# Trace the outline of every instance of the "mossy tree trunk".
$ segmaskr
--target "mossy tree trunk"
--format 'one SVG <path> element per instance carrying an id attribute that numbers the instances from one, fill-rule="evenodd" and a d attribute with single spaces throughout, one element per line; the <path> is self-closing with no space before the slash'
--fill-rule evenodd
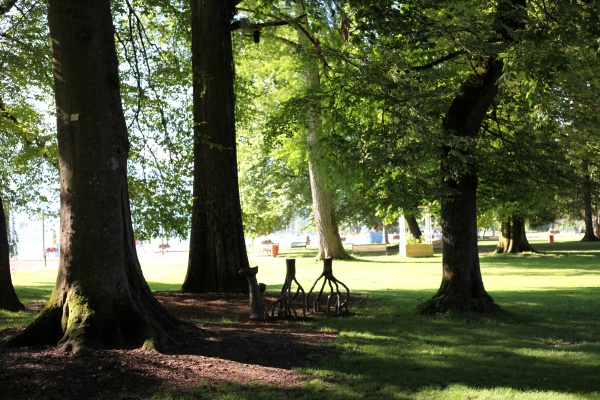
<path id="1" fill-rule="evenodd" d="M 498 244 L 496 249 L 496 253 L 512 253 L 514 254 L 524 252 L 533 252 L 537 251 L 530 245 L 526 235 L 524 219 L 514 215 L 506 221 L 501 222 L 501 230 Z"/>
<path id="2" fill-rule="evenodd" d="M 0 197 L 0 309 L 10 311 L 19 311 L 25 309 L 24 305 L 19 300 L 13 286 L 11 277 L 10 264 L 10 250 L 8 240 L 8 227 L 2 199 Z"/>
<path id="3" fill-rule="evenodd" d="M 193 76 L 194 128 L 194 196 L 188 268 L 182 289 L 189 292 L 224 292 L 247 293 L 249 287 L 238 271 L 249 268 L 244 237 L 237 171 L 236 138 L 234 109 L 235 101 L 233 82 L 234 77 L 231 32 L 231 24 L 236 0 L 192 0 L 192 54 Z"/>
<path id="4" fill-rule="evenodd" d="M 63 349 L 77 352 L 88 347 L 97 347 L 130 345 L 157 348 L 167 345 L 183 325 L 167 313 L 153 296 L 143 277 L 135 249 L 127 186 L 128 136 L 121 103 L 117 59 L 109 0 L 80 1 L 76 0 L 48 0 L 48 18 L 52 51 L 57 117 L 61 207 L 61 252 L 56 285 L 46 306 L 32 323 L 21 333 L 8 339 L 6 345 L 59 344 Z"/>

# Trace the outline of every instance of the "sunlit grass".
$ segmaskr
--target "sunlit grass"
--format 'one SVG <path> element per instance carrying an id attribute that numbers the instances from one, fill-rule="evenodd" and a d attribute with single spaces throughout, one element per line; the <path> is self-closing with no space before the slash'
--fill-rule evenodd
<path id="1" fill-rule="evenodd" d="M 358 257 L 350 261 L 334 261 L 333 274 L 354 292 L 368 296 L 369 300 L 350 304 L 355 316 L 348 318 L 317 318 L 307 323 L 319 329 L 339 332 L 335 355 L 319 358 L 313 367 L 299 370 L 306 380 L 306 387 L 288 390 L 256 384 L 246 385 L 220 385 L 200 384 L 197 389 L 188 393 L 157 395 L 157 398 L 188 399 L 209 398 L 232 399 L 275 399 L 286 398 L 309 399 L 487 399 L 600 399 L 600 272 L 600 244 L 573 242 L 546 243 L 541 239 L 535 245 L 543 254 L 507 255 L 481 254 L 481 266 L 485 287 L 503 309 L 500 314 L 492 316 L 473 315 L 458 319 L 450 316 L 424 317 L 416 314 L 416 306 L 420 300 L 434 295 L 441 281 L 441 259 L 439 255 L 424 259 L 406 259 L 397 255 Z M 144 264 L 144 274 L 153 290 L 178 290 L 185 275 L 185 258 L 173 263 L 172 257 Z M 57 271 L 14 272 L 13 278 L 17 291 L 24 302 L 46 300 L 53 286 Z M 269 290 L 279 290 L 285 277 L 285 255 L 275 258 L 251 252 L 251 265 L 259 267 L 258 280 L 267 284 Z M 307 291 L 322 271 L 322 262 L 314 261 L 314 254 L 308 251 L 296 260 L 297 278 Z M 23 325 L 35 315 L 31 313 L 0 313 L 0 324 L 5 327 Z M 225 315 L 221 322 L 230 322 Z"/>

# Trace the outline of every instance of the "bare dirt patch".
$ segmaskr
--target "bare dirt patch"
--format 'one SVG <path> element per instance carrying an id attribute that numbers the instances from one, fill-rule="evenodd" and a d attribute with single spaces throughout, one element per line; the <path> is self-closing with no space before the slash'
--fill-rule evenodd
<path id="1" fill-rule="evenodd" d="M 159 292 L 155 295 L 166 307 L 181 319 L 191 321 L 201 319 L 210 321 L 197 324 L 205 333 L 170 354 L 143 351 L 139 349 L 95 350 L 84 356 L 75 356 L 71 353 L 60 351 L 53 347 L 34 347 L 11 349 L 0 349 L 0 399 L 59 399 L 63 400 L 128 398 L 133 399 L 146 399 L 157 393 L 192 389 L 203 381 L 213 384 L 224 382 L 244 383 L 257 382 L 287 388 L 302 386 L 302 380 L 292 369 L 311 365 L 315 357 L 332 351 L 331 343 L 338 334 L 315 330 L 305 325 L 280 321 L 262 322 L 249 322 L 249 308 L 247 295 L 223 294 L 188 294 L 177 292 Z M 0 339 L 19 330 L 16 329 L 0 331 Z M 271 304 L 277 297 L 271 295 L 266 297 L 266 304 Z M 43 304 L 28 304 L 29 309 L 40 309 Z"/>

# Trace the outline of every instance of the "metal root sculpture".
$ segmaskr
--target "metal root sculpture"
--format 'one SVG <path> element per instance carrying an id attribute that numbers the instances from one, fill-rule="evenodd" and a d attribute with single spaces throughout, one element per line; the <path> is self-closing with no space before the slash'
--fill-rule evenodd
<path id="1" fill-rule="evenodd" d="M 262 321 L 266 320 L 266 310 L 264 306 L 262 295 L 266 289 L 266 285 L 257 282 L 256 276 L 258 272 L 258 267 L 254 267 L 252 268 L 244 268 L 240 269 L 239 274 L 247 279 L 249 286 L 250 315 L 250 319 Z"/>
<path id="2" fill-rule="evenodd" d="M 306 318 L 306 311 L 307 307 L 306 296 L 304 289 L 296 279 L 295 274 L 296 274 L 295 259 L 286 259 L 286 275 L 284 284 L 281 291 L 280 296 L 273 304 L 271 308 L 271 317 L 281 319 L 293 319 L 298 318 L 298 314 L 292 304 L 301 292 L 302 294 L 302 317 Z M 297 287 L 295 292 L 292 296 L 292 284 L 295 283 Z"/>
<path id="3" fill-rule="evenodd" d="M 332 267 L 332 258 L 327 258 L 323 260 L 324 264 L 324 268 L 322 273 L 314 283 L 307 296 L 310 303 L 310 297 L 315 287 L 321 278 L 323 278 L 323 282 L 319 292 L 312 301 L 313 307 L 313 312 L 320 312 L 320 301 L 326 284 L 328 284 L 330 289 L 330 294 L 327 296 L 326 309 L 327 314 L 331 312 L 332 304 L 332 300 L 334 300 L 333 308 L 336 314 L 341 314 L 342 311 L 349 312 L 348 307 L 348 303 L 350 295 L 350 292 L 347 286 L 333 276 Z M 339 285 L 343 286 L 346 292 L 345 296 L 340 292 Z"/>

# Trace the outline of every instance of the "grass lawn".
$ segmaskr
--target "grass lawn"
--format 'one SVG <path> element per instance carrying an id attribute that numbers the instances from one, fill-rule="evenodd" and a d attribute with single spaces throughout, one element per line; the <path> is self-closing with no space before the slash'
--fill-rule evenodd
<path id="1" fill-rule="evenodd" d="M 417 315 L 415 309 L 419 301 L 433 295 L 441 282 L 441 257 L 408 259 L 393 255 L 362 256 L 347 262 L 334 261 L 333 273 L 354 292 L 369 296 L 371 300 L 350 305 L 356 316 L 345 318 L 318 317 L 309 323 L 321 329 L 339 331 L 340 336 L 336 343 L 337 354 L 317 359 L 314 368 L 298 371 L 306 377 L 307 387 L 291 391 L 259 385 L 224 385 L 213 387 L 201 384 L 194 392 L 182 395 L 157 395 L 157 398 L 279 399 L 284 398 L 320 399 L 525 399 L 600 399 L 600 248 L 600 243 L 561 242 L 545 243 L 540 239 L 533 246 L 547 253 L 502 256 L 483 252 L 493 249 L 494 242 L 482 242 L 481 269 L 486 288 L 504 311 L 494 316 L 470 316 L 460 319 L 445 316 L 425 317 Z M 14 272 L 13 281 L 23 302 L 46 300 L 53 286 L 55 271 Z M 185 263 L 155 264 L 144 266 L 144 273 L 153 290 L 178 290 L 185 274 Z M 259 266 L 258 280 L 267 284 L 269 290 L 280 289 L 285 273 L 285 253 L 279 257 L 259 257 L 257 253 L 250 253 L 251 264 Z M 292 254 L 297 257 L 297 278 L 307 291 L 322 271 L 322 263 L 314 261 L 314 253 L 307 251 Z M 17 326 L 27 323 L 34 316 L 29 312 L 13 313 L 0 312 L 0 327 Z"/>

